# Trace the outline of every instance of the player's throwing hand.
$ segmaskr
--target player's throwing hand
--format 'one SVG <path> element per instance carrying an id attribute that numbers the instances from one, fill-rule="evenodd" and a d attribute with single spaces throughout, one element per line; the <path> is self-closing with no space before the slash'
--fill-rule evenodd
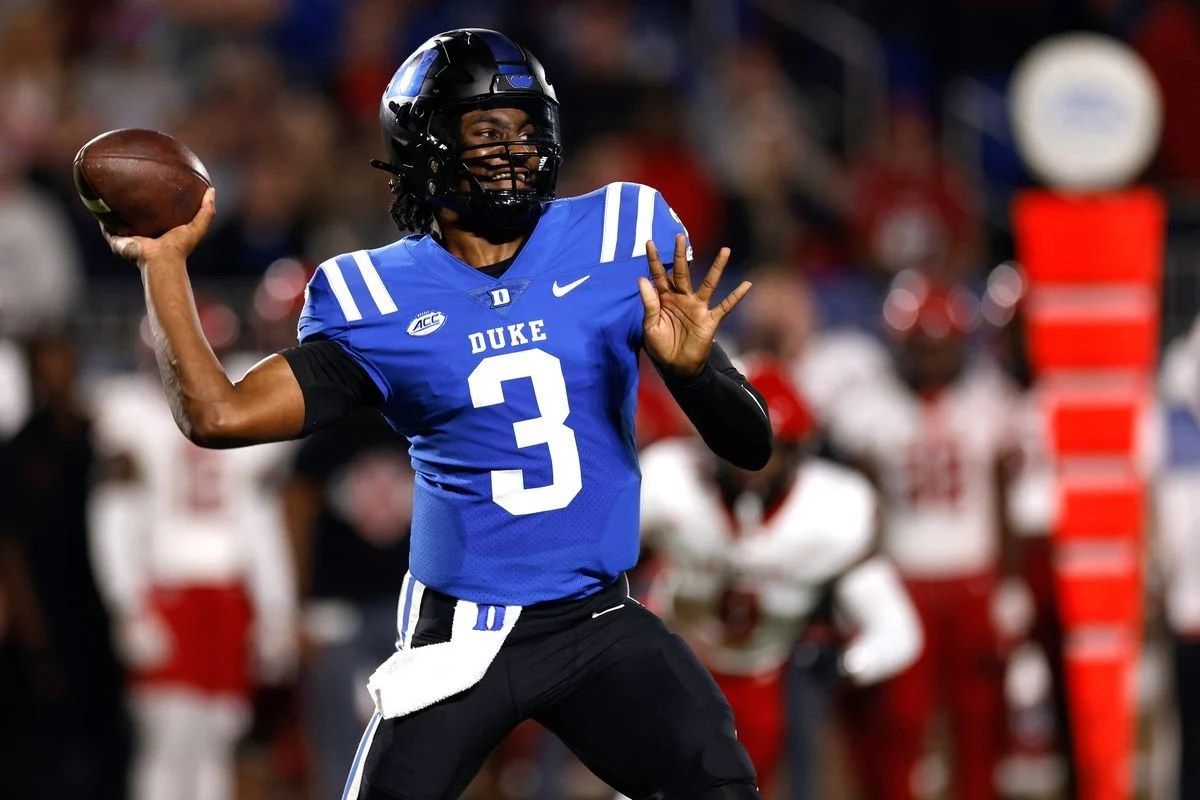
<path id="1" fill-rule="evenodd" d="M 209 188 L 204 195 L 201 206 L 196 215 L 189 223 L 173 228 L 157 238 L 151 238 L 135 236 L 121 236 L 110 234 L 101 224 L 101 231 L 113 252 L 120 257 L 142 266 L 157 257 L 170 254 L 176 255 L 180 259 L 185 259 L 195 248 L 208 229 L 215 215 L 215 189 Z"/>
<path id="2" fill-rule="evenodd" d="M 639 278 L 639 289 L 645 310 L 644 323 L 644 348 L 654 360 L 674 373 L 686 376 L 698 374 L 708 358 L 716 330 L 721 321 L 751 289 L 751 282 L 744 281 L 713 309 L 709 304 L 730 255 L 729 248 L 721 248 L 698 290 L 693 291 L 686 253 L 687 246 L 684 234 L 677 234 L 675 241 L 672 276 L 667 275 L 654 242 L 647 241 L 647 255 L 652 279 Z"/>

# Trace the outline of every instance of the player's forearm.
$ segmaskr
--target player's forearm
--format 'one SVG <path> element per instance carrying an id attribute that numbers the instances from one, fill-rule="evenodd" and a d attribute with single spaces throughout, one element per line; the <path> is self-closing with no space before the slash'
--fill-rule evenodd
<path id="1" fill-rule="evenodd" d="M 234 393 L 234 388 L 203 334 L 184 260 L 172 254 L 141 264 L 148 318 L 161 379 L 175 420 L 180 429 L 189 439 L 202 443 L 219 437 L 223 422 L 221 415 L 228 407 Z"/>
<path id="2" fill-rule="evenodd" d="M 773 445 L 770 423 L 762 398 L 734 367 L 719 346 L 714 343 L 710 356 L 698 375 L 690 378 L 680 378 L 661 370 L 666 386 L 708 446 L 716 455 L 743 469 L 761 469 L 770 458 Z"/>

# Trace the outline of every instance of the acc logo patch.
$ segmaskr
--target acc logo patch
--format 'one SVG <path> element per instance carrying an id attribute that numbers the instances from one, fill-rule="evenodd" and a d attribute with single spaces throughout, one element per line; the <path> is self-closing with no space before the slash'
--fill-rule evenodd
<path id="1" fill-rule="evenodd" d="M 432 334 L 436 331 L 444 324 L 446 317 L 444 313 L 435 310 L 423 312 L 415 317 L 413 319 L 408 326 L 407 333 L 413 336 L 424 336 Z"/>

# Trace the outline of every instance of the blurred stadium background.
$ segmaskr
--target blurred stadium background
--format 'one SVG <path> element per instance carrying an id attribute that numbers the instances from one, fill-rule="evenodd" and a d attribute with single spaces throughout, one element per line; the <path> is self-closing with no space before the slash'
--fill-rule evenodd
<path id="1" fill-rule="evenodd" d="M 169 768 L 156 798 L 327 798 L 337 794 L 371 701 L 358 687 L 391 647 L 395 591 L 405 567 L 409 474 L 402 444 L 369 417 L 332 435 L 233 468 L 178 452 L 141 466 L 171 479 L 139 475 L 132 455 L 156 435 L 160 405 L 146 398 L 141 289 L 134 270 L 111 255 L 72 187 L 71 160 L 82 143 L 114 127 L 152 127 L 179 137 L 204 160 L 218 190 L 218 220 L 190 263 L 211 340 L 225 353 L 266 353 L 291 344 L 305 276 L 328 256 L 394 240 L 385 178 L 366 166 L 379 153 L 378 96 L 402 58 L 432 34 L 458 26 L 501 29 L 539 55 L 560 96 L 565 144 L 560 196 L 624 180 L 656 186 L 688 226 L 700 263 L 725 244 L 734 249 L 731 271 L 758 284 L 725 333 L 730 349 L 765 351 L 785 361 L 823 429 L 822 454 L 871 470 L 872 435 L 874 380 L 906 369 L 901 322 L 884 319 L 885 298 L 920 304 L 930 286 L 960 293 L 965 319 L 952 321 L 970 365 L 1004 375 L 979 423 L 1011 418 L 992 454 L 999 462 L 1030 448 L 1050 463 L 1064 443 L 1038 422 L 1030 445 L 1016 432 L 1033 395 L 1019 353 L 1029 349 L 1012 317 L 1029 289 L 1012 204 L 1036 182 L 1019 155 L 1008 110 L 1014 67 L 1031 48 L 1055 34 L 1087 30 L 1123 41 L 1150 66 L 1162 104 L 1161 142 L 1137 180 L 1163 201 L 1163 252 L 1145 246 L 1152 325 L 1134 330 L 1154 353 L 1114 366 L 1076 342 L 1104 391 L 1131 397 L 1133 440 L 1081 446 L 1133 485 L 1126 535 L 1135 548 L 1136 624 L 1087 627 L 1083 649 L 1115 631 L 1132 645 L 1101 702 L 1071 713 L 1088 729 L 1083 760 L 1063 758 L 1062 640 L 1049 565 L 1024 570 L 1038 622 L 1011 625 L 978 677 L 1005 696 L 984 791 L 955 794 L 954 697 L 911 770 L 872 769 L 853 753 L 865 742 L 882 763 L 904 736 L 872 728 L 868 691 L 825 687 L 826 711 L 813 715 L 789 705 L 787 719 L 816 741 L 816 767 L 790 733 L 776 797 L 1200 797 L 1197 744 L 1200 623 L 1187 591 L 1200 580 L 1200 529 L 1190 471 L 1200 459 L 1200 341 L 1188 337 L 1200 305 L 1200 7 L 1190 0 L 523 0 L 5 0 L 0 5 L 0 440 L 0 798 L 113 798 L 131 796 L 130 765 L 151 750 Z M 234 510 L 228 522 L 279 532 L 274 541 L 231 545 L 214 531 L 219 557 L 194 544 L 171 555 L 242 571 L 257 618 L 252 706 L 145 708 L 137 696 L 162 635 L 134 597 L 157 559 L 115 534 L 148 499 L 121 490 L 184 492 L 196 514 L 250 485 L 254 512 Z M 539 731 L 521 729 L 488 764 L 470 798 L 612 798 Z M 1060 536 L 1052 500 L 1012 501 L 1021 488 L 1013 474 L 1006 501 L 973 499 L 990 535 L 1009 529 Z M 649 378 L 639 436 L 646 443 L 677 431 Z M 233 782 L 191 768 L 235 763 Z M 876 463 L 886 527 L 888 478 Z M 1097 752 L 1118 777 L 1095 779 Z M 642 574 L 651 595 L 661 553 Z M 1110 426 L 1113 416 L 1085 417 L 1082 425 Z M 1106 298 L 1079 294 L 1106 315 Z"/>

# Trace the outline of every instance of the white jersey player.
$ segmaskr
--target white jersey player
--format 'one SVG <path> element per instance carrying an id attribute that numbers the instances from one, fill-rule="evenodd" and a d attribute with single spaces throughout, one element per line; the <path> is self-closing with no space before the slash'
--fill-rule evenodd
<path id="1" fill-rule="evenodd" d="M 885 559 L 871 556 L 875 507 L 874 492 L 866 480 L 850 469 L 805 455 L 804 442 L 812 432 L 810 416 L 781 369 L 761 361 L 747 373 L 767 401 L 776 439 L 776 453 L 763 471 L 751 474 L 717 462 L 690 439 L 664 440 L 642 454 L 643 485 L 642 526 L 650 544 L 665 556 L 669 620 L 705 662 L 733 706 L 739 734 L 758 771 L 760 787 L 770 787 L 782 753 L 784 717 L 781 677 L 804 620 L 832 585 L 836 620 L 848 640 L 840 658 L 842 670 L 856 683 L 869 684 L 899 672 L 915 659 L 920 648 L 920 626 L 894 570 Z"/>
<path id="2" fill-rule="evenodd" d="M 280 445 L 221 451 L 200 449 L 181 436 L 163 399 L 157 376 L 138 373 L 104 380 L 94 388 L 96 450 L 108 465 L 106 479 L 97 486 L 91 504 L 94 559 L 100 586 L 114 616 L 118 648 L 130 672 L 132 703 L 139 742 L 133 777 L 136 800 L 226 800 L 233 797 L 233 747 L 249 723 L 250 693 L 258 680 L 278 681 L 294 668 L 295 585 L 276 490 L 269 484 L 289 449 Z"/>
<path id="3" fill-rule="evenodd" d="M 1164 353 L 1160 380 L 1159 447 L 1155 493 L 1156 547 L 1163 579 L 1165 616 L 1171 636 L 1174 673 L 1175 702 L 1179 727 L 1178 774 L 1178 798 L 1195 797 L 1200 790 L 1200 617 L 1200 319 L 1188 333 L 1171 342 Z"/>
<path id="4" fill-rule="evenodd" d="M 879 485 L 882 549 L 898 566 L 922 620 L 927 647 L 914 667 L 884 686 L 864 711 L 855 740 L 861 750 L 867 797 L 911 798 L 912 772 L 919 760 L 931 716 L 942 703 L 948 706 L 955 744 L 957 797 L 993 797 L 993 771 L 1001 746 L 1003 660 L 993 616 L 1006 543 L 1001 490 L 1008 450 L 1016 445 L 1011 415 L 1019 402 L 1008 380 L 997 370 L 968 369 L 966 365 L 967 334 L 974 323 L 974 300 L 961 288 L 942 286 L 905 272 L 894 283 L 884 308 L 885 322 L 897 340 L 898 368 L 877 380 L 860 384 L 831 408 L 830 431 L 836 444 L 859 460 Z M 871 731 L 888 730 L 886 741 Z"/>

